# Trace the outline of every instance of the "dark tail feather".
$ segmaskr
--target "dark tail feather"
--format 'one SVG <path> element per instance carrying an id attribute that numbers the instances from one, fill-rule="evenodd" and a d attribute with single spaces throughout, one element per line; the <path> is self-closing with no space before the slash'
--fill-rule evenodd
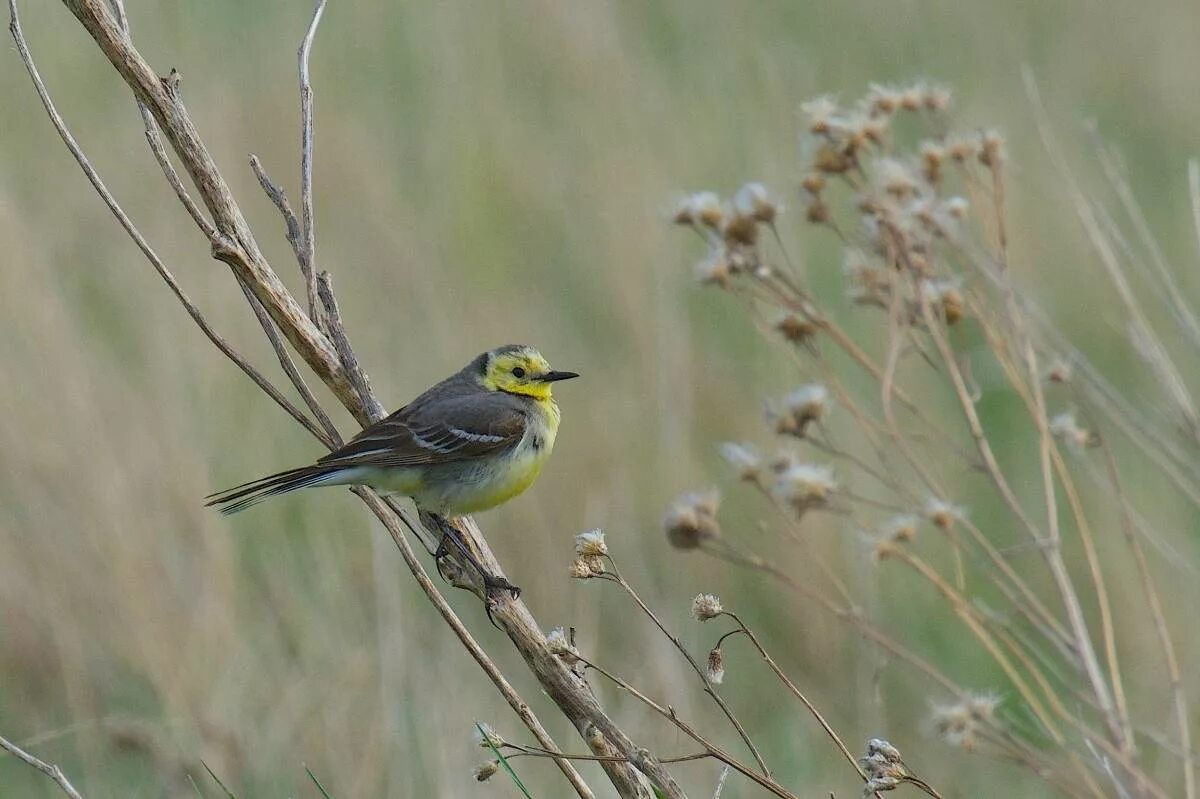
<path id="1" fill-rule="evenodd" d="M 258 479 L 205 497 L 207 506 L 215 506 L 220 508 L 222 514 L 228 515 L 242 511 L 268 498 L 311 486 L 326 484 L 336 476 L 345 467 L 324 465 L 314 465 L 292 469 Z"/>

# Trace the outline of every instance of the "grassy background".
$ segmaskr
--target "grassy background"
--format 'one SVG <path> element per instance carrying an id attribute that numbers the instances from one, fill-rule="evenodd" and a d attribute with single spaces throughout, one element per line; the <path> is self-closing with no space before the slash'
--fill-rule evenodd
<path id="1" fill-rule="evenodd" d="M 1041 786 L 1022 773 L 951 751 L 923 728 L 928 693 L 919 683 L 885 672 L 882 705 L 869 694 L 876 663 L 850 631 L 743 575 L 669 551 L 658 530 L 662 507 L 681 490 L 723 480 L 713 442 L 759 435 L 761 397 L 785 391 L 800 378 L 727 298 L 691 286 L 694 243 L 663 224 L 662 210 L 680 188 L 731 189 L 756 178 L 789 195 L 796 181 L 797 103 L 820 92 L 857 96 L 869 82 L 931 77 L 955 88 L 962 127 L 995 126 L 1006 132 L 1015 164 L 1010 204 L 1016 269 L 1063 326 L 1122 385 L 1137 379 L 1131 359 L 1115 350 L 1125 333 L 1038 144 L 1019 70 L 1029 64 L 1068 143 L 1084 142 L 1078 122 L 1091 117 L 1122 150 L 1156 233 L 1176 262 L 1195 262 L 1182 164 L 1194 151 L 1200 109 L 1192 100 L 1200 21 L 1190 4 L 909 2 L 331 3 L 312 58 L 317 104 L 316 200 L 319 266 L 333 272 L 351 335 L 382 399 L 394 407 L 490 345 L 533 342 L 557 365 L 585 375 L 559 392 L 565 418 L 553 464 L 533 491 L 480 519 L 542 623 L 573 625 L 595 657 L 714 730 L 715 716 L 664 645 L 613 590 L 566 580 L 572 533 L 600 525 L 629 576 L 699 652 L 712 642 L 685 616 L 693 593 L 716 590 L 764 630 L 782 662 L 852 742 L 883 732 L 948 795 L 982 795 L 999 783 L 1012 795 L 1038 796 Z M 227 522 L 199 506 L 204 493 L 317 455 L 317 448 L 205 342 L 95 198 L 44 117 L 11 46 L 0 70 L 0 241 L 6 242 L 0 289 L 0 731 L 65 767 L 88 797 L 194 795 L 185 778 L 204 759 L 243 797 L 316 796 L 302 763 L 341 797 L 514 795 L 502 777 L 476 788 L 468 768 L 484 756 L 469 740 L 477 718 L 518 736 L 518 724 L 407 579 L 398 555 L 352 497 L 338 490 L 288 498 Z M 299 289 L 279 221 L 244 161 L 254 151 L 294 195 L 298 135 L 293 53 L 309 17 L 306 2 L 128 2 L 136 42 L 158 70 L 180 69 L 186 102 L 276 267 Z M 267 368 L 273 361 L 238 291 L 160 179 L 126 91 L 72 17 L 57 4 L 22 3 L 30 46 L 63 112 L 105 179 L 216 326 Z M 826 742 L 748 658 L 730 665 L 726 690 L 786 782 L 815 795 L 857 793 Z M 981 689 L 991 678 L 945 618 L 902 618 L 909 635 Z M 470 600 L 451 597 L 567 749 L 581 748 Z M 788 225 L 816 286 L 836 304 L 842 290 L 835 242 Z M 605 685 L 596 687 L 614 714 L 663 755 L 688 751 L 686 742 Z M 0 794 L 49 797 L 52 787 L 24 767 L 0 758 Z M 523 761 L 519 771 L 539 798 L 566 793 L 552 765 Z M 1174 497 L 1153 480 L 1132 480 L 1140 497 L 1175 522 Z M 706 763 L 677 769 L 689 791 L 710 793 L 718 769 Z M 887 585 L 899 614 L 927 600 L 900 579 Z M 747 536 L 764 508 L 735 500 Z M 1002 431 L 1004 399 L 982 406 Z M 1193 268 L 1179 278 L 1193 297 L 1200 277 Z M 752 795 L 732 779 L 725 797 Z"/>

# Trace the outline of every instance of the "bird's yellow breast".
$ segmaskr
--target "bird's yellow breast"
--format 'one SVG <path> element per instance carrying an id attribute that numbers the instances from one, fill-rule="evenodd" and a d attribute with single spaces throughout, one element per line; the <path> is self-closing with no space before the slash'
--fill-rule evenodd
<path id="1" fill-rule="evenodd" d="M 479 479 L 464 485 L 453 497 L 449 497 L 446 512 L 453 515 L 463 515 L 492 508 L 520 494 L 530 487 L 539 475 L 553 448 L 560 419 L 559 408 L 550 398 L 535 403 L 529 426 L 520 443 L 510 452 L 495 458 L 481 468 Z"/>

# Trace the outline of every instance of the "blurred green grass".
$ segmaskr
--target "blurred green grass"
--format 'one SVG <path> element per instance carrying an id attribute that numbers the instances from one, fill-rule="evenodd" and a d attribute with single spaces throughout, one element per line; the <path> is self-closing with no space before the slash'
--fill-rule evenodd
<path id="1" fill-rule="evenodd" d="M 1103 285 L 1078 279 L 1088 267 L 1071 212 L 1038 145 L 1019 70 L 1029 64 L 1068 143 L 1082 142 L 1078 122 L 1091 116 L 1123 152 L 1156 231 L 1177 261 L 1194 260 L 1182 164 L 1193 152 L 1200 111 L 1191 101 L 1200 21 L 1187 3 L 558 3 L 331 4 L 312 57 L 317 103 L 316 189 L 319 267 L 332 270 L 351 333 L 381 397 L 394 407 L 486 347 L 526 340 L 587 381 L 560 391 L 566 420 L 552 467 L 529 494 L 480 519 L 542 622 L 578 626 L 582 642 L 618 671 L 713 727 L 713 715 L 674 659 L 615 593 L 565 579 L 572 533 L 601 525 L 626 571 L 698 650 L 709 644 L 685 617 L 693 593 L 714 589 L 761 624 L 782 658 L 850 741 L 887 728 L 947 795 L 980 795 L 1001 779 L 1013 795 L 1039 796 L 1040 784 L 995 764 L 960 757 L 921 730 L 926 694 L 913 680 L 886 673 L 886 719 L 863 692 L 872 666 L 853 634 L 745 576 L 668 551 L 657 530 L 662 507 L 680 490 L 715 481 L 714 441 L 760 436 L 760 397 L 786 391 L 797 378 L 727 298 L 693 289 L 688 266 L 695 247 L 663 223 L 662 210 L 678 190 L 762 180 L 783 193 L 796 184 L 796 105 L 816 93 L 859 94 L 869 82 L 931 77 L 954 88 L 962 126 L 997 126 L 1008 136 L 1015 170 L 1010 203 L 1016 268 L 1079 345 L 1103 355 L 1125 336 Z M 227 522 L 200 508 L 203 493 L 316 455 L 316 448 L 207 345 L 107 215 L 47 123 L 11 46 L 0 74 L 0 234 L 9 257 L 0 277 L 0 580 L 0 732 L 20 740 L 49 733 L 38 752 L 65 767 L 88 797 L 194 795 L 178 774 L 205 759 L 242 796 L 316 795 L 301 764 L 309 764 L 334 796 L 462 796 L 473 790 L 510 795 L 512 785 L 473 786 L 471 731 L 478 718 L 516 734 L 510 714 L 410 585 L 397 555 L 351 497 L 335 491 L 288 498 Z M 185 99 L 277 269 L 297 288 L 280 223 L 244 163 L 251 151 L 295 194 L 297 118 L 293 55 L 310 11 L 306 2 L 128 3 L 135 39 L 158 70 L 180 69 Z M 70 15 L 55 3 L 22 4 L 23 21 L 37 60 L 64 114 L 107 181 L 216 326 L 268 367 L 273 361 L 225 268 L 213 261 L 158 175 L 127 93 Z M 775 696 L 749 661 L 731 666 L 727 690 L 788 783 L 823 790 L 854 791 L 809 721 Z M 580 747 L 470 601 L 451 597 L 567 749 Z M 604 685 L 597 688 L 614 713 L 663 754 L 686 750 L 685 742 Z M 789 233 L 823 295 L 841 295 L 836 243 Z M 931 616 L 920 640 L 987 688 L 990 672 L 955 643 L 953 630 Z M 149 722 L 158 750 L 114 752 L 104 722 L 116 718 Z M 4 796 L 51 796 L 50 786 L 10 760 L 0 760 Z M 552 766 L 517 761 L 535 796 L 563 795 Z M 701 796 L 719 771 L 712 764 L 679 769 L 684 784 Z M 899 580 L 885 583 L 918 616 L 936 603 Z M 750 536 L 763 508 L 735 498 L 729 507 Z M 1006 400 L 989 398 L 981 410 L 1002 430 Z M 1115 355 L 1099 359 L 1111 374 L 1135 368 Z M 725 796 L 751 795 L 732 781 Z"/>

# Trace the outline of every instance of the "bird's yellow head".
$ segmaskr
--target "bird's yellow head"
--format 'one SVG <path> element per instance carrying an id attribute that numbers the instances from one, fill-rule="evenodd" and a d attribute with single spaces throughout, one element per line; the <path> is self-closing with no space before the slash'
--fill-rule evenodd
<path id="1" fill-rule="evenodd" d="M 521 345 L 509 345 L 488 352 L 480 358 L 480 370 L 479 381 L 487 389 L 532 397 L 539 400 L 550 400 L 553 382 L 578 377 L 578 373 L 553 370 L 545 358 L 533 347 Z"/>

